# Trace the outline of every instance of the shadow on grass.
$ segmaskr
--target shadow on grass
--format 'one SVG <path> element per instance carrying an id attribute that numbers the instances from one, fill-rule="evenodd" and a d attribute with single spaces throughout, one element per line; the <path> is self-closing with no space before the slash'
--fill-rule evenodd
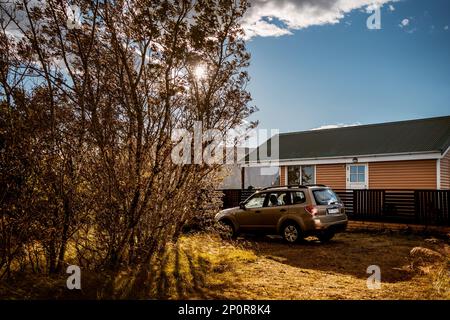
<path id="1" fill-rule="evenodd" d="M 224 299 L 232 294 L 233 298 L 245 298 L 245 280 L 252 277 L 267 277 L 267 282 L 273 281 L 270 269 L 258 272 L 251 264 L 262 258 L 272 259 L 278 276 L 284 265 L 300 269 L 306 269 L 339 275 L 349 275 L 361 279 L 367 279 L 367 267 L 371 265 L 380 265 L 382 281 L 392 283 L 411 280 L 415 274 L 409 268 L 409 252 L 414 246 L 424 246 L 424 239 L 420 237 L 362 233 L 345 233 L 337 235 L 330 243 L 322 243 L 311 238 L 294 245 L 284 243 L 280 237 L 248 236 L 232 241 L 223 241 L 216 237 L 208 235 L 191 235 L 180 238 L 177 243 L 168 245 L 148 263 L 115 272 L 107 271 L 90 271 L 82 269 L 82 290 L 70 290 L 65 287 L 68 275 L 62 274 L 52 277 L 34 274 L 20 275 L 9 283 L 0 283 L 0 298 L 7 299 L 189 299 Z M 262 265 L 270 268 L 270 263 Z"/>
<path id="2" fill-rule="evenodd" d="M 226 272 L 231 270 L 232 266 L 226 263 L 228 258 L 223 252 L 209 252 L 211 243 L 202 238 L 196 239 L 190 238 L 188 242 L 182 239 L 175 244 L 169 244 L 165 249 L 163 254 L 159 257 L 155 257 L 147 267 L 142 266 L 134 275 L 124 274 L 122 278 L 118 275 L 114 284 L 115 290 L 114 298 L 130 299 L 218 299 L 224 297 L 220 294 L 224 289 L 233 285 L 232 278 L 224 277 L 218 282 L 215 275 Z M 232 246 L 230 250 L 237 251 Z"/>
<path id="3" fill-rule="evenodd" d="M 258 255 L 263 256 L 296 268 L 318 270 L 354 276 L 361 279 L 367 279 L 368 275 L 366 271 L 368 266 L 377 265 L 381 268 L 382 281 L 392 283 L 410 280 L 414 275 L 409 266 L 409 251 L 416 246 L 423 245 L 421 238 L 403 236 L 355 233 L 344 233 L 336 235 L 329 243 L 322 243 L 312 237 L 295 244 L 286 244 L 281 237 L 246 235 L 240 240 L 252 242 Z"/>
<path id="4" fill-rule="evenodd" d="M 66 286 L 66 280 L 69 275 L 64 273 L 52 276 L 27 272 L 7 281 L 1 280 L 0 285 L 0 298 L 5 299 L 136 299 L 217 299 L 224 298 L 224 290 L 234 286 L 234 268 L 241 262 L 253 261 L 257 259 L 253 251 L 241 249 L 232 243 L 223 242 L 217 237 L 211 237 L 207 235 L 194 235 L 180 238 L 177 243 L 168 243 L 162 252 L 154 256 L 150 262 L 127 268 L 123 268 L 117 271 L 106 270 L 91 270 L 81 267 L 81 290 L 69 290 Z"/>

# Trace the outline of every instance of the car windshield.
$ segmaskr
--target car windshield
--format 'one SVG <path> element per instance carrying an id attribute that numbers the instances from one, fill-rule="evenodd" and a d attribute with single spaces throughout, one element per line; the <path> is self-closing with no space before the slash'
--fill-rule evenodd
<path id="1" fill-rule="evenodd" d="M 339 197 L 330 189 L 317 189 L 319 190 L 314 190 L 313 193 L 315 200 L 318 205 L 328 205 L 338 203 L 340 202 Z"/>

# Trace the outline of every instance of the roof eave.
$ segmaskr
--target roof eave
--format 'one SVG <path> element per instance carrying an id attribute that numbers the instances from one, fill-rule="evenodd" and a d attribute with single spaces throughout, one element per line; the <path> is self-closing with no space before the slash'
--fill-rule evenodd
<path id="1" fill-rule="evenodd" d="M 278 159 L 259 161 L 251 161 L 240 164 L 248 167 L 255 166 L 293 165 L 300 164 L 312 164 L 351 163 L 355 162 L 355 157 L 357 162 L 368 162 L 391 161 L 414 160 L 441 159 L 443 155 L 439 149 L 434 151 L 413 152 L 395 153 L 383 154 L 349 155 L 343 156 L 321 157 L 300 158 L 284 159 Z"/>

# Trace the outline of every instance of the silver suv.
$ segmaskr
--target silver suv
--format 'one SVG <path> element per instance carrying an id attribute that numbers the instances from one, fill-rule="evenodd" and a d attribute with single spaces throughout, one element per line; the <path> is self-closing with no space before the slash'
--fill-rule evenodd
<path id="1" fill-rule="evenodd" d="M 292 243 L 311 235 L 317 236 L 321 242 L 329 241 L 336 233 L 345 231 L 348 222 L 343 203 L 331 188 L 323 185 L 291 185 L 265 188 L 256 192 L 237 207 L 223 210 L 216 214 L 215 219 L 223 225 L 228 237 L 234 237 L 241 233 L 252 233 L 279 234 L 288 242 Z"/>

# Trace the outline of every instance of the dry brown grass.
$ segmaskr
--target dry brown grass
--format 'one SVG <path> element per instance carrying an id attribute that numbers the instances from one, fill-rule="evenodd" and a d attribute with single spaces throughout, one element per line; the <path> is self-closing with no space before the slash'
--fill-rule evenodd
<path id="1" fill-rule="evenodd" d="M 409 253 L 413 247 L 421 246 L 439 251 L 449 257 L 448 245 L 442 240 L 432 244 L 420 236 L 393 234 L 344 233 L 339 235 L 328 244 L 322 244 L 312 239 L 296 245 L 285 244 L 279 239 L 262 238 L 250 240 L 237 240 L 237 244 L 256 254 L 256 261 L 236 261 L 223 272 L 208 273 L 205 280 L 204 293 L 214 298 L 233 299 L 450 299 L 449 272 L 447 261 L 440 261 L 433 264 L 424 266 L 419 270 L 412 269 Z M 368 290 L 367 285 L 367 276 L 366 270 L 369 265 L 380 265 L 382 286 L 380 290 Z M 209 243 L 209 248 L 214 247 L 213 242 L 220 248 L 222 242 L 211 237 L 208 241 L 197 235 L 183 240 L 194 242 Z M 223 284 L 217 288 L 213 284 Z"/>
<path id="2" fill-rule="evenodd" d="M 312 238 L 299 244 L 291 245 L 283 243 L 281 239 L 265 237 L 241 238 L 233 242 L 223 241 L 216 235 L 206 234 L 196 234 L 182 237 L 177 243 L 169 246 L 163 256 L 153 261 L 150 270 L 129 272 L 125 271 L 110 277 L 115 279 L 107 285 L 95 273 L 82 273 L 82 292 L 69 292 L 65 287 L 65 276 L 48 279 L 32 277 L 19 279 L 9 284 L 0 284 L 0 298 L 77 298 L 100 299 L 104 298 L 173 299 L 450 299 L 450 284 L 449 280 L 450 252 L 448 244 L 443 240 L 430 241 L 423 237 L 412 235 L 364 233 L 345 233 L 337 235 L 330 243 L 323 244 Z M 442 259 L 431 262 L 424 260 L 416 261 L 411 259 L 410 252 L 413 247 L 424 247 L 440 253 Z M 381 290 L 369 290 L 366 283 L 368 275 L 365 271 L 369 265 L 381 266 Z"/>

